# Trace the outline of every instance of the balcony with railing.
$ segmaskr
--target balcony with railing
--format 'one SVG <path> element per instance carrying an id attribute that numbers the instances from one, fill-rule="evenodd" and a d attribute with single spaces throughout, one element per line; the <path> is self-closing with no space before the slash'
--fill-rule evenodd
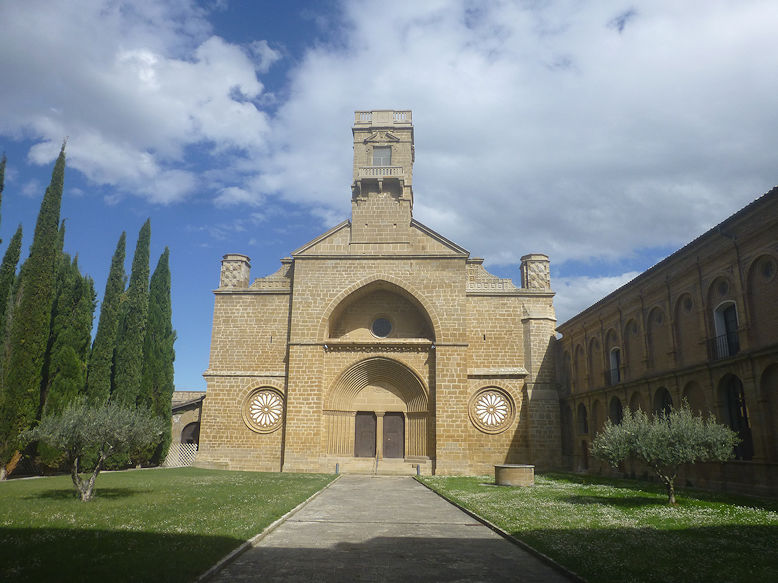
<path id="1" fill-rule="evenodd" d="M 412 125 L 412 114 L 411 110 L 376 110 L 372 111 L 355 111 L 355 125 Z"/>
<path id="2" fill-rule="evenodd" d="M 358 178 L 374 178 L 395 177 L 399 177 L 403 176 L 403 167 L 399 166 L 364 166 L 358 168 Z"/>
<path id="3" fill-rule="evenodd" d="M 618 384 L 621 380 L 620 370 L 617 366 L 617 368 L 613 368 L 609 370 L 605 371 L 605 386 L 612 386 Z"/>
<path id="4" fill-rule="evenodd" d="M 738 354 L 740 350 L 739 336 L 737 331 L 733 331 L 715 337 L 708 340 L 708 352 L 710 360 L 719 360 L 732 357 Z"/>

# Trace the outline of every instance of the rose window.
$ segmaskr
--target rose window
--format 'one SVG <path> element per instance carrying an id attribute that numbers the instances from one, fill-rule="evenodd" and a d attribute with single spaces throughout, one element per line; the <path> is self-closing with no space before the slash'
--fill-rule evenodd
<path id="1" fill-rule="evenodd" d="M 253 430 L 262 433 L 271 432 L 279 428 L 282 424 L 284 403 L 283 402 L 283 395 L 275 389 L 267 388 L 264 388 L 253 391 L 248 397 L 244 403 L 243 412 L 243 418 L 248 427 Z"/>
<path id="2" fill-rule="evenodd" d="M 471 399 L 469 410 L 471 421 L 479 430 L 488 433 L 500 433 L 509 427 L 513 420 L 515 412 L 513 402 L 509 394 L 503 390 L 495 387 L 491 387 L 479 390 Z"/>

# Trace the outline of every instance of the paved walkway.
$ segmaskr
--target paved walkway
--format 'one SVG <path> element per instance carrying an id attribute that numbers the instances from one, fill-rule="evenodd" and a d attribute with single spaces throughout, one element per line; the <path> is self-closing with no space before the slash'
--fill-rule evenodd
<path id="1" fill-rule="evenodd" d="M 569 583 L 569 579 L 530 554 L 504 539 L 409 477 L 383 477 L 344 475 L 326 490 L 254 546 L 237 557 L 210 580 L 225 583 L 255 581 L 320 582 L 383 581 L 500 581 Z"/>

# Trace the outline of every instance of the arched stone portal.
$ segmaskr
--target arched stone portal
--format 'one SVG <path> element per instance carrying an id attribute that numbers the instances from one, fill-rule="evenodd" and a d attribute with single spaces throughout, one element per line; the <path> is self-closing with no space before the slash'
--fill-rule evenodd
<path id="1" fill-rule="evenodd" d="M 380 458 L 386 457 L 415 458 L 427 456 L 428 394 L 423 382 L 409 367 L 398 361 L 384 357 L 371 357 L 355 363 L 344 370 L 333 384 L 325 401 L 324 410 L 326 421 L 327 453 L 331 455 L 365 457 L 374 455 Z M 374 435 L 375 445 L 365 443 Z"/>

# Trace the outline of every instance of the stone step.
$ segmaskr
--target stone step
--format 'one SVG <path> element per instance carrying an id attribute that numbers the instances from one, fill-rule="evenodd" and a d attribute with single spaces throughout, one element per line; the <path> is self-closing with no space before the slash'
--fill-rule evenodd
<path id="1" fill-rule="evenodd" d="M 417 459 L 388 458 L 380 459 L 376 462 L 374 458 L 339 457 L 326 459 L 327 471 L 334 471 L 337 463 L 337 471 L 344 474 L 403 475 L 417 475 L 417 465 L 420 475 L 432 475 L 432 462 L 427 459 L 415 460 Z"/>

